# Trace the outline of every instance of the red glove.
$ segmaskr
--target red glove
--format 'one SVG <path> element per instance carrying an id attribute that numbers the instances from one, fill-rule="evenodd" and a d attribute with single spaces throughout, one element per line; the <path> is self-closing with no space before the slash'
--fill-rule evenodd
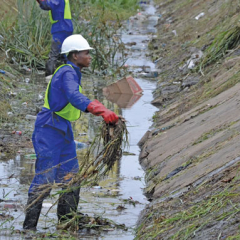
<path id="1" fill-rule="evenodd" d="M 97 100 L 94 100 L 88 105 L 87 110 L 91 113 L 97 116 L 102 116 L 104 120 L 106 123 L 110 123 L 114 124 L 117 123 L 118 119 L 118 116 L 113 112 L 108 109 L 101 103 Z"/>

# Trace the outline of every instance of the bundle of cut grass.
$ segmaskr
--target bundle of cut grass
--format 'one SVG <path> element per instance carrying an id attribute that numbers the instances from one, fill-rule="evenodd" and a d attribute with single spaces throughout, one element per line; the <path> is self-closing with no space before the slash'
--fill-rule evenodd
<path id="1" fill-rule="evenodd" d="M 124 118 L 120 117 L 118 123 L 114 125 L 107 124 L 103 121 L 101 126 L 99 130 L 99 134 L 95 137 L 84 158 L 84 161 L 80 165 L 80 169 L 79 173 L 76 177 L 76 181 L 81 181 L 82 183 L 81 185 L 90 181 L 91 182 L 95 181 L 105 176 L 112 168 L 116 161 L 120 160 L 122 153 L 122 147 L 125 147 L 128 143 L 128 133 L 125 122 Z"/>
<path id="2" fill-rule="evenodd" d="M 209 47 L 208 47 L 206 56 L 203 59 L 200 65 L 200 68 L 203 69 L 207 66 L 211 64 L 216 62 L 230 52 L 229 51 L 229 50 L 233 50 L 238 47 L 239 47 L 240 41 L 240 28 L 239 26 L 235 26 L 235 27 L 223 32 L 218 35 Z"/>

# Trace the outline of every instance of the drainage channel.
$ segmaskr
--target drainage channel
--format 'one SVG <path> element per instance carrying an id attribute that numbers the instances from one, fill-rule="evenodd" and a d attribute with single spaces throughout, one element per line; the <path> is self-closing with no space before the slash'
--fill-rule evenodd
<path id="1" fill-rule="evenodd" d="M 128 46 L 128 59 L 126 64 L 143 91 L 143 95 L 125 108 L 119 109 L 119 111 L 126 120 L 129 133 L 129 147 L 117 166 L 109 177 L 93 188 L 82 188 L 79 209 L 82 213 L 92 216 L 97 215 L 109 219 L 118 224 L 124 224 L 129 229 L 126 231 L 121 229 L 109 228 L 100 233 L 94 229 L 90 231 L 80 231 L 77 236 L 83 239 L 110 239 L 133 240 L 135 234 L 134 229 L 140 213 L 148 202 L 143 194 L 144 182 L 144 173 L 139 163 L 139 156 L 140 150 L 137 144 L 138 142 L 152 124 L 152 117 L 157 109 L 150 103 L 153 99 L 152 92 L 156 87 L 155 74 L 155 67 L 151 60 L 146 57 L 148 41 L 153 37 L 156 32 L 155 26 L 159 18 L 155 14 L 155 9 L 151 0 L 149 4 L 142 4 L 141 9 L 136 16 L 131 17 L 126 23 L 126 28 L 121 30 L 120 34 L 123 42 Z M 6 200 L 0 203 L 0 208 L 2 211 L 0 218 L 8 215 L 12 217 L 2 221 L 0 232 L 0 237 L 2 240 L 13 239 L 25 239 L 26 236 L 19 237 L 19 233 L 22 228 L 22 224 L 24 219 L 24 209 L 27 199 L 27 193 L 34 171 L 34 160 L 25 158 L 23 154 L 19 154 L 14 158 L 4 162 L 0 160 L 0 170 L 1 174 L 0 185 L 0 199 Z M 57 198 L 51 198 L 44 201 L 43 207 L 38 225 L 38 233 L 43 234 L 56 231 L 56 206 L 52 205 Z M 88 130 L 88 135 L 94 134 L 94 127 Z M 28 153 L 34 153 L 32 149 L 24 149 Z M 89 122 L 93 121 L 94 116 L 90 116 Z"/>

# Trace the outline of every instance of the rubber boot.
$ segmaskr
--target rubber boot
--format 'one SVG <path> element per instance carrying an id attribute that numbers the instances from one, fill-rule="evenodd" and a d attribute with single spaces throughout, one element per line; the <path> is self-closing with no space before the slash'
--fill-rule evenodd
<path id="1" fill-rule="evenodd" d="M 60 195 L 58 203 L 57 212 L 59 223 L 61 223 L 61 222 L 72 218 L 72 212 L 77 212 L 77 209 L 80 197 L 79 198 L 80 190 L 80 186 L 78 186 L 71 190 L 63 189 L 68 191 L 64 193 Z"/>
<path id="2" fill-rule="evenodd" d="M 25 219 L 23 224 L 23 228 L 25 229 L 32 230 L 36 230 L 36 228 L 41 211 L 42 205 L 44 198 L 42 198 L 34 202 L 38 197 L 40 195 L 37 195 L 29 194 L 29 196 L 27 204 L 26 214 Z M 29 206 L 31 207 L 28 207 Z"/>

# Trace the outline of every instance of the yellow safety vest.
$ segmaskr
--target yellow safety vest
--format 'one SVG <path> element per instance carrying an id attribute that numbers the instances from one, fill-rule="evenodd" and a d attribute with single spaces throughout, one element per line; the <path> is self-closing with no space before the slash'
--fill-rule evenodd
<path id="1" fill-rule="evenodd" d="M 64 19 L 72 19 L 71 14 L 70 5 L 69 0 L 65 0 L 64 16 Z M 54 20 L 52 16 L 52 12 L 50 9 L 49 14 L 51 24 L 53 24 L 57 22 L 58 22 L 58 20 Z"/>
<path id="2" fill-rule="evenodd" d="M 80 110 L 76 108 L 70 103 L 68 103 L 64 108 L 57 112 L 54 113 L 69 121 L 75 121 L 80 118 L 81 112 Z M 57 72 L 59 69 L 65 66 L 69 66 L 73 68 L 70 64 L 64 64 L 57 68 L 48 84 L 47 89 L 45 94 L 44 103 L 44 107 L 50 110 L 50 108 L 48 98 L 49 90 L 51 82 L 53 77 Z M 79 92 L 82 93 L 82 88 L 79 84 Z"/>

